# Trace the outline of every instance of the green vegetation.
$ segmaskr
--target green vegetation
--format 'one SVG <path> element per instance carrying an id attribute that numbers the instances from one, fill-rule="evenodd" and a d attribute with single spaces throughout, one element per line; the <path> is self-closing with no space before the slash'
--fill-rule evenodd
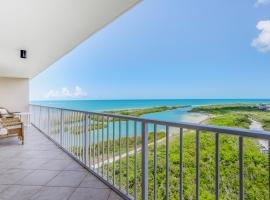
<path id="1" fill-rule="evenodd" d="M 143 139 L 139 136 L 137 140 L 137 163 L 135 163 L 135 158 L 134 151 L 129 157 L 128 172 L 126 168 L 126 161 L 125 152 L 134 150 L 134 137 L 117 139 L 114 142 L 111 140 L 104 142 L 104 152 L 109 151 L 109 157 L 111 159 L 114 145 L 115 156 L 122 155 L 122 160 L 116 159 L 115 166 L 115 185 L 121 185 L 123 190 L 127 190 L 126 179 L 128 173 L 128 190 L 131 195 L 135 195 L 135 180 L 137 180 L 137 196 L 140 200 L 141 186 L 142 181 L 141 176 L 142 173 L 141 168 L 142 155 L 140 150 Z M 267 154 L 262 153 L 259 148 L 255 139 L 244 138 L 244 177 L 245 199 L 260 200 L 268 199 L 268 159 Z M 252 119 L 261 122 L 266 130 L 270 130 L 270 112 L 258 110 L 255 105 L 244 105 L 219 105 L 205 106 L 194 108 L 191 112 L 196 112 L 210 114 L 211 117 L 205 123 L 213 125 L 222 126 L 244 128 L 249 128 Z M 220 134 L 220 199 L 224 200 L 239 199 L 239 137 L 226 135 Z M 201 132 L 200 137 L 200 199 L 209 200 L 215 199 L 215 133 Z M 194 131 L 188 130 L 184 131 L 184 199 L 192 200 L 197 198 L 195 194 L 196 187 L 196 135 Z M 169 155 L 170 165 L 169 176 L 169 195 L 171 200 L 179 199 L 180 177 L 180 160 L 179 156 L 180 146 L 180 139 L 178 134 L 170 134 Z M 157 199 L 165 199 L 166 170 L 166 154 L 165 133 L 161 131 L 157 136 L 158 143 L 157 148 Z M 154 135 L 151 131 L 149 134 L 149 153 L 148 158 L 149 182 L 149 199 L 153 199 L 154 183 Z M 95 164 L 97 164 L 97 156 L 101 163 L 102 147 L 102 143 L 91 145 L 91 157 L 93 162 L 93 153 L 95 150 Z M 104 166 L 106 176 L 109 169 L 109 180 L 113 180 L 113 163 Z M 77 149 L 72 147 L 71 151 L 80 158 L 83 152 L 81 148 Z M 135 115 L 139 112 L 133 110 L 133 112 L 128 112 L 129 115 Z M 96 135 L 91 134 L 92 139 L 97 140 Z M 135 177 L 135 165 L 137 168 L 137 177 Z M 125 148 L 128 141 L 128 149 Z M 108 156 L 105 152 L 105 160 Z M 116 113 L 119 114 L 127 114 L 125 113 Z M 101 174 L 101 167 L 99 171 Z"/>
<path id="2" fill-rule="evenodd" d="M 267 155 L 261 152 L 257 145 L 256 140 L 244 138 L 244 177 L 245 199 L 257 199 L 259 200 L 268 199 L 268 166 Z M 220 199 L 228 200 L 233 199 L 238 199 L 239 195 L 239 138 L 235 136 L 221 135 L 220 138 Z M 212 116 L 206 123 L 214 125 L 223 126 L 245 128 L 249 128 L 251 117 L 263 123 L 268 114 L 263 111 L 256 110 L 255 106 L 247 105 L 228 105 L 222 106 L 201 107 L 192 110 L 198 112 L 212 114 Z M 201 171 L 200 178 L 200 198 L 206 200 L 215 199 L 215 133 L 202 132 L 200 136 L 200 167 Z M 195 161 L 196 157 L 196 136 L 194 132 L 185 130 L 184 137 L 184 199 L 196 199 L 195 192 L 196 187 L 195 183 L 196 179 L 196 165 Z M 180 139 L 178 135 L 170 135 L 169 157 L 170 164 L 170 199 L 179 199 L 179 166 L 180 162 L 179 155 L 179 141 Z M 166 143 L 160 142 L 157 148 L 157 199 L 165 199 L 166 170 Z M 153 199 L 154 177 L 154 149 L 153 144 L 149 144 L 149 159 L 148 163 L 149 167 L 149 199 Z M 121 162 L 118 160 L 115 167 L 116 171 L 115 177 L 116 185 L 119 185 L 121 180 L 122 188 L 126 189 L 126 183 L 127 171 L 124 166 L 126 166 L 126 161 L 124 158 Z M 129 179 L 128 181 L 130 194 L 134 195 L 134 187 L 135 183 L 134 170 L 135 165 L 134 158 L 132 154 L 129 159 Z M 137 165 L 137 193 L 140 194 L 141 190 L 141 154 L 139 151 Z M 109 176 L 112 181 L 112 163 L 108 166 L 110 172 Z M 122 172 L 120 175 L 120 163 Z M 149 137 L 152 137 L 150 133 Z"/>
<path id="3" fill-rule="evenodd" d="M 246 122 L 251 119 L 252 119 L 261 123 L 262 123 L 264 129 L 268 131 L 270 131 L 270 111 L 260 110 L 257 107 L 257 105 L 251 104 L 233 104 L 229 105 L 216 105 L 204 106 L 193 108 L 190 112 L 202 113 L 213 114 L 217 120 L 217 121 L 221 122 L 216 118 L 221 117 L 225 118 L 229 120 L 230 120 L 235 117 L 239 118 L 241 116 L 242 120 L 244 117 Z M 237 122 L 235 123 L 236 127 L 237 127 Z M 222 120 L 222 124 L 224 120 L 225 119 Z M 230 124 L 227 125 L 230 126 Z"/>
<path id="4" fill-rule="evenodd" d="M 125 115 L 136 116 L 140 116 L 146 114 L 152 113 L 159 112 L 181 108 L 190 107 L 188 106 L 164 106 L 160 107 L 148 108 L 141 109 L 137 109 L 121 110 L 109 111 L 105 111 L 105 113 L 116 114 Z"/>

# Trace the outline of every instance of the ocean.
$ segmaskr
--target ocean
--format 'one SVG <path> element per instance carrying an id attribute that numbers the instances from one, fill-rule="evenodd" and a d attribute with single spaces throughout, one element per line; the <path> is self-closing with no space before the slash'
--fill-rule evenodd
<path id="1" fill-rule="evenodd" d="M 141 116 L 145 118 L 152 119 L 168 121 L 177 122 L 189 122 L 198 123 L 206 117 L 202 115 L 187 112 L 192 109 L 192 107 L 205 105 L 218 104 L 239 104 L 237 103 L 245 104 L 249 104 L 270 103 L 270 99 L 160 99 L 158 100 L 70 100 L 32 101 L 32 104 L 35 104 L 48 106 L 62 108 L 78 110 L 85 111 L 97 111 L 120 110 L 126 109 L 145 108 L 165 106 L 191 106 L 187 108 L 183 108 L 167 111 L 156 113 L 152 113 Z"/>

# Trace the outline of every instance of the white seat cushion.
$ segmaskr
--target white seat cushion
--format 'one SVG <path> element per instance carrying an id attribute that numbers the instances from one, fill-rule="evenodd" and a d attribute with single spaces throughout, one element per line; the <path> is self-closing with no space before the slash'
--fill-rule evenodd
<path id="1" fill-rule="evenodd" d="M 9 114 L 7 110 L 2 108 L 0 108 L 0 114 L 3 115 L 8 115 Z"/>

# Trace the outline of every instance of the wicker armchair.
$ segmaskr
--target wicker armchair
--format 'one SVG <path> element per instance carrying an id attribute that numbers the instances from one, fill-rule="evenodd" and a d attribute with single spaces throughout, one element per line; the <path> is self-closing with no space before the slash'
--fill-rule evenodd
<path id="1" fill-rule="evenodd" d="M 14 116 L 12 113 L 8 112 L 8 114 L 1 115 L 0 118 L 0 129 L 2 126 L 2 130 L 6 130 L 6 134 L 1 134 L 0 136 L 0 140 L 1 138 L 14 137 L 18 137 L 22 144 L 24 144 L 24 127 L 23 123 L 19 118 L 15 117 Z"/>

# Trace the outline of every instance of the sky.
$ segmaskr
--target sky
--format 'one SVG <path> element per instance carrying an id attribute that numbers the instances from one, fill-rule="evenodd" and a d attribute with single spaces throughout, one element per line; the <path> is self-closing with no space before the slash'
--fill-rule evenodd
<path id="1" fill-rule="evenodd" d="M 30 81 L 30 100 L 44 99 L 48 100 L 53 99 L 171 99 L 216 98 L 270 98 L 270 0 L 240 0 L 236 1 L 220 0 L 145 0 L 94 35 L 68 54 Z"/>

